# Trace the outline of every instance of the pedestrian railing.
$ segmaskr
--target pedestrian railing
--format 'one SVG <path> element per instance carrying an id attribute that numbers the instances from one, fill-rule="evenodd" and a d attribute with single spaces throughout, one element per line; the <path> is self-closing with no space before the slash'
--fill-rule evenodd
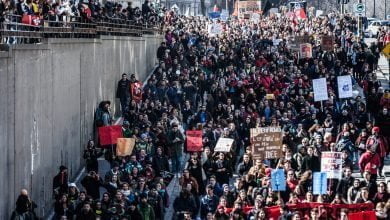
<path id="1" fill-rule="evenodd" d="M 60 16 L 52 20 L 48 19 L 44 20 L 34 16 L 27 19 L 21 16 L 12 14 L 5 15 L 5 20 L 0 25 L 0 43 L 10 44 L 25 43 L 38 43 L 44 38 L 95 38 L 102 35 L 117 36 L 135 36 L 139 37 L 145 34 L 152 34 L 161 33 L 161 29 L 159 25 L 155 24 L 138 24 L 128 20 L 115 18 L 105 18 L 98 21 L 91 21 L 82 17 Z"/>

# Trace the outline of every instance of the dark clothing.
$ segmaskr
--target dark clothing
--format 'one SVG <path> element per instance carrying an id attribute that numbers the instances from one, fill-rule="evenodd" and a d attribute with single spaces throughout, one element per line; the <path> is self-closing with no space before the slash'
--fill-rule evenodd
<path id="1" fill-rule="evenodd" d="M 79 214 L 77 215 L 76 220 L 94 220 L 96 219 L 95 215 L 91 209 L 90 211 L 86 213 L 83 211 Z"/>
<path id="2" fill-rule="evenodd" d="M 94 148 L 83 151 L 84 152 L 83 157 L 86 161 L 86 166 L 87 172 L 93 171 L 98 172 L 98 158 L 104 154 L 100 152 L 100 153 Z"/>
<path id="3" fill-rule="evenodd" d="M 159 176 L 162 171 L 168 171 L 169 173 L 169 162 L 167 157 L 163 155 L 156 155 L 154 158 L 153 156 L 152 165 L 153 170 L 154 168 L 155 174 Z"/>
<path id="4" fill-rule="evenodd" d="M 345 200 L 346 198 L 347 200 L 347 194 L 349 187 L 351 187 L 353 185 L 354 179 L 353 177 L 345 177 L 341 179 L 342 180 L 338 182 L 337 189 L 336 188 L 337 193 L 341 194 Z"/>
<path id="5" fill-rule="evenodd" d="M 92 197 L 94 200 L 99 199 L 100 199 L 100 193 L 99 188 L 102 184 L 103 186 L 103 180 L 99 177 L 94 177 L 87 175 L 89 176 L 84 177 L 82 181 L 81 182 L 82 186 L 86 189 L 88 195 Z"/>
<path id="6" fill-rule="evenodd" d="M 54 195 L 58 196 L 68 192 L 68 177 L 67 173 L 63 172 L 61 172 L 55 176 L 53 180 L 53 185 Z"/>
<path id="7" fill-rule="evenodd" d="M 130 80 L 126 79 L 127 80 L 120 80 L 118 83 L 116 94 L 116 98 L 125 98 L 130 97 L 130 84 L 131 84 Z"/>
<path id="8" fill-rule="evenodd" d="M 313 172 L 319 172 L 320 170 L 320 160 L 319 158 L 315 156 L 310 156 L 308 155 L 303 158 L 303 160 L 301 170 L 302 173 L 308 170 L 311 170 Z"/>

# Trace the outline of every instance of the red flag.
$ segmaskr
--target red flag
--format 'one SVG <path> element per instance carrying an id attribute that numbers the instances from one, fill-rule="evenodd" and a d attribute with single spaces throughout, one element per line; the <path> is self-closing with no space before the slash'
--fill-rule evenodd
<path id="1" fill-rule="evenodd" d="M 139 103 L 142 99 L 142 83 L 140 82 L 135 82 L 131 84 L 131 91 L 132 99 L 136 101 L 135 102 Z"/>
<path id="2" fill-rule="evenodd" d="M 217 5 L 214 5 L 213 10 L 213 12 L 219 12 L 219 7 L 218 9 Z"/>
<path id="3" fill-rule="evenodd" d="M 203 149 L 202 135 L 202 131 L 200 130 L 188 130 L 187 132 L 186 130 L 187 146 L 187 151 L 191 152 L 195 152 L 202 151 Z"/>
<path id="4" fill-rule="evenodd" d="M 123 137 L 122 128 L 120 125 L 114 125 L 112 126 L 107 126 L 99 127 L 98 129 L 100 144 L 101 146 L 115 144 L 117 143 L 117 138 L 121 138 Z"/>
<path id="5" fill-rule="evenodd" d="M 306 13 L 305 12 L 303 8 L 299 9 L 296 9 L 295 11 L 295 15 L 297 19 L 307 19 Z"/>

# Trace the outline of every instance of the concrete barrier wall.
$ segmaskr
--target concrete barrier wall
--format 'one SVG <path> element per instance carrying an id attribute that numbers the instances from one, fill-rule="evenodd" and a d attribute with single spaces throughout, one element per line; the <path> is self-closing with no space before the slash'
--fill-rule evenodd
<path id="1" fill-rule="evenodd" d="M 28 189 L 32 198 L 38 205 L 37 213 L 41 216 L 51 210 L 53 202 L 52 191 L 52 179 L 58 171 L 58 167 L 62 164 L 68 166 L 70 175 L 74 177 L 83 166 L 82 153 L 86 143 L 93 135 L 93 119 L 95 108 L 101 100 L 115 100 L 116 85 L 123 72 L 130 73 L 136 73 L 138 78 L 143 81 L 152 70 L 156 63 L 156 51 L 162 39 L 161 36 L 145 36 L 141 38 L 131 37 L 103 37 L 99 39 L 50 39 L 45 43 L 38 45 L 18 45 L 11 47 L 9 52 L 0 52 L 0 198 L 0 219 L 9 219 L 11 212 L 14 208 L 15 201 L 21 188 Z M 112 106 L 114 112 L 119 112 L 119 102 L 115 101 Z"/>

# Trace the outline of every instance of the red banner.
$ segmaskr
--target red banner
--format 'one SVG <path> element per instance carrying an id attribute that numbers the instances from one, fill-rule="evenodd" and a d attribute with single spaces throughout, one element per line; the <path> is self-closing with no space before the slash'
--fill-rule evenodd
<path id="1" fill-rule="evenodd" d="M 329 215 L 333 215 L 333 217 L 337 218 L 339 217 L 339 213 L 342 208 L 348 209 L 351 214 L 357 212 L 360 214 L 366 212 L 364 220 L 377 219 L 372 217 L 371 211 L 375 208 L 373 203 L 349 204 L 340 204 L 318 203 L 298 203 L 300 204 L 288 205 L 287 206 L 290 211 L 299 211 L 304 214 L 310 214 L 310 210 L 314 208 L 318 208 L 321 213 L 326 210 Z M 277 220 L 280 215 L 280 206 L 271 206 L 273 207 L 268 207 L 264 209 L 266 213 L 269 220 Z M 244 207 L 244 212 L 248 214 L 254 207 Z M 232 208 L 227 208 L 225 213 L 230 213 L 232 210 Z M 348 218 L 354 220 L 356 218 Z M 374 215 L 375 218 L 375 212 Z"/>
<path id="2" fill-rule="evenodd" d="M 117 139 L 123 137 L 122 128 L 120 125 L 115 125 L 113 126 L 107 126 L 99 127 L 98 130 L 99 135 L 100 145 L 104 146 L 105 145 L 117 144 Z"/>
<path id="3" fill-rule="evenodd" d="M 353 220 L 374 220 L 378 219 L 376 217 L 375 211 L 362 211 L 364 212 L 349 213 L 348 215 L 348 219 Z"/>
<path id="4" fill-rule="evenodd" d="M 140 82 L 133 82 L 135 83 L 131 83 L 131 91 L 132 99 L 136 101 L 135 102 L 139 103 L 142 99 L 142 83 Z"/>
<path id="5" fill-rule="evenodd" d="M 203 150 L 202 132 L 201 130 L 188 130 L 187 132 L 186 130 L 187 146 L 187 151 L 190 152 L 198 152 Z"/>

